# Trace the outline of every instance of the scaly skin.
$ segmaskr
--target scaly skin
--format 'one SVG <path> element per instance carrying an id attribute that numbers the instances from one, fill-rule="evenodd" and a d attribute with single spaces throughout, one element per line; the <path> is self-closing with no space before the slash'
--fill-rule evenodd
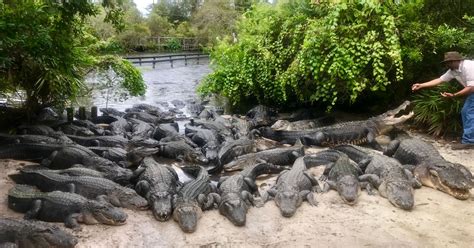
<path id="1" fill-rule="evenodd" d="M 271 174 L 280 172 L 285 168 L 283 167 L 265 163 L 261 163 L 252 166 L 238 174 L 228 177 L 222 178 L 218 185 L 218 191 L 221 196 L 221 200 L 218 206 L 219 212 L 230 220 L 235 226 L 243 226 L 246 222 L 246 215 L 249 205 L 258 206 L 253 194 L 259 191 L 255 182 L 256 177 L 262 174 Z"/>
<path id="2" fill-rule="evenodd" d="M 100 223 L 108 225 L 121 225 L 125 224 L 127 216 L 122 210 L 112 206 L 108 203 L 91 200 L 86 199 L 82 196 L 75 194 L 56 191 L 46 193 L 37 191 L 35 188 L 25 185 L 17 185 L 13 188 L 9 190 L 8 197 L 8 207 L 16 211 L 26 213 L 24 218 L 31 219 L 37 219 L 45 221 L 58 222 L 65 222 L 65 226 L 71 228 L 80 228 L 78 222 L 89 224 L 95 224 Z"/>
<path id="3" fill-rule="evenodd" d="M 390 203 L 399 208 L 406 210 L 411 210 L 414 206 L 414 187 L 421 187 L 420 183 L 414 179 L 412 173 L 403 167 L 398 160 L 392 158 L 363 148 L 349 145 L 335 147 L 337 148 L 334 148 L 345 153 L 353 160 L 357 162 L 367 161 L 367 164 L 365 168 L 364 175 L 360 176 L 358 180 L 368 182 L 379 190 L 380 195 L 388 199 Z"/>
<path id="4" fill-rule="evenodd" d="M 171 217 L 173 210 L 173 206 L 172 201 L 176 194 L 179 183 L 178 177 L 174 169 L 165 165 L 157 163 L 152 157 L 146 157 L 142 162 L 140 166 L 135 173 L 139 174 L 136 186 L 137 191 L 147 199 L 149 204 L 156 219 L 160 221 L 167 221 Z"/>
<path id="5" fill-rule="evenodd" d="M 304 157 L 299 157 L 294 163 L 290 170 L 283 171 L 278 177 L 275 185 L 271 189 L 267 191 L 268 196 L 264 194 L 263 199 L 265 202 L 269 196 L 274 197 L 275 204 L 280 208 L 281 215 L 285 217 L 290 217 L 294 215 L 298 207 L 302 204 L 303 200 L 307 200 L 312 205 L 316 207 L 317 203 L 313 196 L 313 192 L 317 190 L 319 191 L 319 186 L 316 180 L 306 172 L 306 166 L 304 162 Z"/>
<path id="6" fill-rule="evenodd" d="M 202 213 L 202 209 L 206 209 L 211 208 L 214 204 L 214 202 L 219 203 L 220 199 L 219 194 L 211 193 L 212 189 L 209 183 L 209 176 L 206 170 L 201 166 L 197 177 L 183 186 L 178 192 L 173 204 L 175 208 L 173 215 L 174 220 L 176 221 L 184 232 L 191 233 L 195 231 L 197 227 L 197 222 Z"/>
<path id="7" fill-rule="evenodd" d="M 0 218 L 0 244 L 7 242 L 18 244 L 18 247 L 31 248 L 47 248 L 51 247 L 66 248 L 73 248 L 79 241 L 72 235 L 58 227 L 44 222 L 38 221 L 20 220 L 5 218 Z"/>
<path id="8" fill-rule="evenodd" d="M 183 140 L 179 140 L 177 141 L 173 141 L 160 143 L 160 150 L 159 155 L 169 158 L 181 159 L 190 162 L 201 164 L 205 164 L 209 163 L 209 161 L 200 150 L 195 149 L 189 145 Z"/>
<path id="9" fill-rule="evenodd" d="M 457 199 L 465 200 L 470 198 L 470 189 L 474 186 L 472 173 L 464 166 L 460 164 L 452 163 L 444 159 L 439 153 L 434 146 L 421 140 L 412 138 L 412 139 L 395 140 L 389 146 L 384 154 L 391 155 L 402 163 L 414 165 L 413 173 L 415 177 L 419 179 L 423 185 L 434 188 L 453 196 Z"/>
<path id="10" fill-rule="evenodd" d="M 114 182 L 104 178 L 84 176 L 71 176 L 58 174 L 53 170 L 41 170 L 23 169 L 19 175 L 13 175 L 10 177 L 20 183 L 24 183 L 36 186 L 43 191 L 56 191 L 56 190 L 73 193 L 76 193 L 93 200 L 99 196 L 103 197 L 115 206 L 128 208 L 136 210 L 145 210 L 148 208 L 148 204 L 146 200 L 140 196 L 132 189 L 121 186 Z"/>

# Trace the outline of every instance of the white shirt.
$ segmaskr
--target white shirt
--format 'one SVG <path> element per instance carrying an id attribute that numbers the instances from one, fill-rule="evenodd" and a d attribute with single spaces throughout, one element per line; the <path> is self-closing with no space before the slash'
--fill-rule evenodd
<path id="1" fill-rule="evenodd" d="M 445 82 L 452 81 L 450 80 L 455 79 L 461 84 L 465 87 L 468 86 L 474 86 L 474 61 L 472 60 L 463 60 L 460 64 L 459 69 L 455 70 L 453 70 L 449 69 L 446 73 L 441 76 L 440 79 Z"/>

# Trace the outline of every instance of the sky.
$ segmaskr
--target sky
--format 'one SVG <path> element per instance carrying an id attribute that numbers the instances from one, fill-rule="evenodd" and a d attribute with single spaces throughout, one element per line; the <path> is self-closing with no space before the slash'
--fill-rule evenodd
<path id="1" fill-rule="evenodd" d="M 140 11 L 141 13 L 146 14 L 149 12 L 146 9 L 149 5 L 153 3 L 154 0 L 133 0 L 137 7 Z M 157 2 L 157 0 L 154 1 Z"/>

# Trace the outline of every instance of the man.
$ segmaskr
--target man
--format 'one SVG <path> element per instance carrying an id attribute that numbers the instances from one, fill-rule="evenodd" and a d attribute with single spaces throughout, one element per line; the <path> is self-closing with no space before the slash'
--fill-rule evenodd
<path id="1" fill-rule="evenodd" d="M 465 59 L 456 51 L 446 52 L 442 63 L 444 64 L 450 69 L 440 77 L 424 83 L 416 83 L 412 85 L 412 91 L 416 91 L 423 88 L 433 87 L 444 82 L 448 82 L 455 78 L 465 88 L 455 93 L 444 92 L 440 95 L 446 98 L 461 97 L 466 96 L 465 102 L 461 112 L 463 127 L 463 134 L 461 144 L 453 144 L 451 149 L 463 149 L 474 148 L 474 61 Z"/>

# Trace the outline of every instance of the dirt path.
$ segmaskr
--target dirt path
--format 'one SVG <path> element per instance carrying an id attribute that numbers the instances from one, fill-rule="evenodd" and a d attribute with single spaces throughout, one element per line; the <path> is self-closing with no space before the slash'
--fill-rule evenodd
<path id="1" fill-rule="evenodd" d="M 75 234 L 81 239 L 77 247 L 247 247 L 286 247 L 290 246 L 303 247 L 461 247 L 474 247 L 474 196 L 465 201 L 457 200 L 439 191 L 424 187 L 415 192 L 415 208 L 409 212 L 393 207 L 386 199 L 379 196 L 370 196 L 362 192 L 357 205 L 352 206 L 344 205 L 335 191 L 318 195 L 319 206 L 311 208 L 305 201 L 292 218 L 283 218 L 272 200 L 260 208 L 251 208 L 247 216 L 247 223 L 245 227 L 235 227 L 215 210 L 206 212 L 200 220 L 197 231 L 191 234 L 184 234 L 173 220 L 163 223 L 155 220 L 150 211 L 136 212 L 125 210 L 129 215 L 128 223 L 124 226 L 112 227 L 102 225 L 90 226 L 83 225 L 83 230 Z M 1 163 L 4 169 L 0 179 L 0 203 L 0 212 L 2 216 L 14 216 L 20 218 L 22 215 L 13 212 L 7 208 L 6 192 L 14 185 L 6 175 L 14 172 L 19 165 L 16 161 L 3 161 Z M 474 171 L 474 150 L 452 151 L 448 144 L 438 143 L 430 139 L 446 159 L 463 164 Z"/>

